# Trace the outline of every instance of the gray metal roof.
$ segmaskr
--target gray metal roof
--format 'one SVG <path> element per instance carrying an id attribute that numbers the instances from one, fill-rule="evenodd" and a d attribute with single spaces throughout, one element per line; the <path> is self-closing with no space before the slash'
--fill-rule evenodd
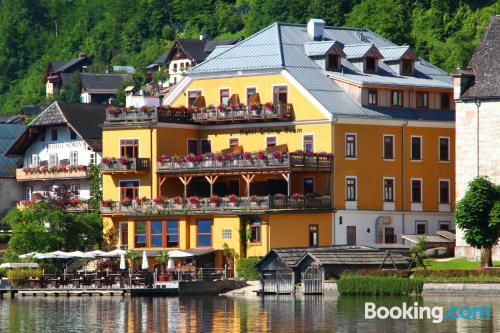
<path id="1" fill-rule="evenodd" d="M 304 44 L 304 50 L 306 55 L 310 57 L 313 56 L 322 56 L 328 53 L 329 50 L 335 45 L 335 41 L 319 41 L 315 42 L 309 42 Z"/>
<path id="2" fill-rule="evenodd" d="M 379 50 L 382 55 L 383 55 L 384 59 L 384 61 L 394 61 L 399 60 L 410 50 L 410 46 L 392 46 L 390 47 L 380 47 Z"/>
<path id="3" fill-rule="evenodd" d="M 132 77 L 130 74 L 107 74 L 85 73 L 81 73 L 80 77 L 82 88 L 85 92 L 94 93 L 116 94 L 121 84 Z"/>
<path id="4" fill-rule="evenodd" d="M 374 265 L 378 266 L 383 263 L 386 265 L 393 265 L 393 261 L 397 265 L 407 265 L 410 260 L 409 258 L 397 253 L 390 253 L 388 256 L 386 252 L 370 251 L 338 251 L 324 252 L 312 251 L 308 254 L 313 258 L 321 265 Z M 385 263 L 383 262 L 385 257 Z"/>
<path id="5" fill-rule="evenodd" d="M 334 116 L 341 117 L 390 118 L 405 118 L 395 112 L 363 107 L 331 79 L 328 75 L 342 77 L 356 82 L 365 83 L 447 88 L 452 88 L 451 80 L 449 74 L 422 60 L 415 62 L 415 75 L 411 77 L 403 77 L 395 73 L 384 62 L 380 60 L 379 72 L 372 74 L 360 73 L 358 69 L 346 59 L 342 59 L 342 70 L 338 72 L 326 72 L 313 60 L 306 53 L 306 49 L 310 48 L 313 42 L 304 25 L 275 23 L 240 42 L 217 51 L 218 53 L 188 71 L 187 75 L 195 78 L 199 74 L 214 74 L 220 72 L 231 72 L 273 69 L 279 70 L 284 69 L 307 90 L 308 90 L 325 109 Z M 346 49 L 353 56 L 366 52 L 372 47 L 381 48 L 398 46 L 367 29 L 356 29 L 325 27 L 323 43 L 336 41 L 344 45 L 343 51 L 347 54 Z M 436 110 L 428 110 L 417 117 L 407 112 L 403 113 L 415 119 L 441 119 L 442 114 L 435 115 Z"/>
<path id="6" fill-rule="evenodd" d="M 231 45 L 218 45 L 220 46 L 216 46 L 212 52 L 207 56 L 207 60 L 216 56 L 223 52 L 233 46 Z"/>
<path id="7" fill-rule="evenodd" d="M 22 134 L 26 127 L 27 126 L 16 124 L 0 124 L 0 177 L 15 177 L 16 164 L 17 158 L 10 158 L 4 155 L 4 154 L 13 142 Z"/>
<path id="8" fill-rule="evenodd" d="M 374 45 L 372 44 L 362 43 L 364 44 L 348 44 L 344 46 L 343 50 L 346 55 L 347 60 L 348 59 L 352 59 L 361 58 L 365 56 L 368 52 Z"/>

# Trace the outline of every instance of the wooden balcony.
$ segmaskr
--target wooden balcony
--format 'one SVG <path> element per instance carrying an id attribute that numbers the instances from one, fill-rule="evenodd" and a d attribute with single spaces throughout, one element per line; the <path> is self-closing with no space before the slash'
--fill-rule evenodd
<path id="1" fill-rule="evenodd" d="M 101 162 L 101 171 L 104 173 L 147 173 L 150 169 L 150 158 L 103 158 Z"/>
<path id="2" fill-rule="evenodd" d="M 213 154 L 202 157 L 194 158 L 186 157 L 182 159 L 159 159 L 157 169 L 158 173 L 173 174 L 189 174 L 193 175 L 216 174 L 227 174 L 231 173 L 235 174 L 252 172 L 253 173 L 266 173 L 272 171 L 281 171 L 285 172 L 294 171 L 308 171 L 331 172 L 332 168 L 332 158 L 319 155 L 309 156 L 302 154 L 284 154 L 276 158 L 271 153 L 268 156 L 262 155 L 256 158 L 257 154 L 243 155 L 239 158 L 233 159 L 223 159 Z"/>
<path id="3" fill-rule="evenodd" d="M 196 215 L 201 214 L 227 214 L 236 213 L 240 214 L 251 213 L 262 213 L 276 211 L 327 210 L 332 209 L 330 196 L 322 196 L 307 198 L 298 198 L 285 196 L 281 196 L 240 197 L 232 200 L 227 197 L 216 201 L 209 198 L 175 198 L 163 200 L 159 202 L 155 200 L 150 200 L 138 202 L 130 201 L 126 203 L 118 202 L 104 201 L 101 205 L 101 213 L 108 215 L 141 215 L 192 214 Z"/>
<path id="4" fill-rule="evenodd" d="M 75 179 L 88 178 L 88 173 L 86 168 L 83 170 L 79 169 L 72 171 L 49 171 L 50 169 L 46 169 L 34 168 L 29 171 L 25 170 L 28 168 L 18 168 L 16 171 L 16 177 L 17 181 L 25 181 L 48 180 L 54 180 Z"/>
<path id="5" fill-rule="evenodd" d="M 280 121 L 290 121 L 294 119 L 294 114 L 292 104 L 254 104 L 249 106 L 241 104 L 229 106 L 187 107 L 162 107 L 157 108 L 151 107 L 131 108 L 111 106 L 106 109 L 106 116 L 105 125 L 140 125 L 146 123 L 166 122 L 171 123 L 187 123 L 206 124 L 229 123 L 261 122 Z"/>

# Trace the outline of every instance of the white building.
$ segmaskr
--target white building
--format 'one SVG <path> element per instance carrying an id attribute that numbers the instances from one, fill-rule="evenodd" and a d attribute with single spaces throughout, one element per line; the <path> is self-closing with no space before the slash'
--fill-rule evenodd
<path id="1" fill-rule="evenodd" d="M 454 97 L 456 101 L 456 200 L 460 200 L 466 192 L 468 183 L 477 176 L 488 176 L 493 183 L 500 184 L 500 16 L 493 16 L 486 31 L 469 64 L 470 69 L 458 70 L 454 75 Z M 456 256 L 474 259 L 479 259 L 479 250 L 470 247 L 463 239 L 463 232 L 457 228 Z M 500 248 L 498 245 L 493 252 L 493 259 L 500 260 Z"/>
<path id="2" fill-rule="evenodd" d="M 33 200 L 35 192 L 45 196 L 62 184 L 71 186 L 72 190 L 82 199 L 90 198 L 89 187 L 89 182 L 87 169 L 90 164 L 100 164 L 102 147 L 102 131 L 99 125 L 104 122 L 105 114 L 105 105 L 87 104 L 73 104 L 61 102 L 54 102 L 29 124 L 26 129 L 9 148 L 6 155 L 11 156 L 19 156 L 23 158 L 23 166 L 16 170 L 16 179 L 23 184 L 24 200 Z"/>

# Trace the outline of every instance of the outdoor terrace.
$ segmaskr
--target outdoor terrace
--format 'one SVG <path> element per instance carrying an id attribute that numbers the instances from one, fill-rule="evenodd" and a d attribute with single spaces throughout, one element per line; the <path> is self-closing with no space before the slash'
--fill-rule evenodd
<path id="1" fill-rule="evenodd" d="M 108 214 L 133 215 L 158 215 L 171 214 L 230 213 L 259 212 L 279 210 L 319 210 L 332 209 L 331 200 L 330 196 L 305 196 L 301 194 L 295 194 L 288 196 L 279 194 L 271 196 L 257 196 L 239 197 L 232 195 L 225 197 L 212 196 L 208 198 L 191 197 L 185 198 L 180 197 L 163 199 L 159 198 L 152 200 L 144 200 L 140 199 L 132 200 L 127 199 L 123 202 L 116 202 L 108 200 L 103 200 L 101 204 L 101 214 Z"/>
<path id="2" fill-rule="evenodd" d="M 161 106 L 158 108 L 146 106 L 139 108 L 131 108 L 111 106 L 106 109 L 106 119 L 105 124 L 109 125 L 116 124 L 133 124 L 162 122 L 181 123 L 204 124 L 233 123 L 256 122 L 285 121 L 289 121 L 293 120 L 293 108 L 291 104 L 277 104 L 267 103 L 265 104 L 255 104 L 249 105 L 239 104 L 227 106 L 221 105 L 217 107 L 212 106 L 194 107 L 167 107 Z"/>
<path id="3" fill-rule="evenodd" d="M 106 158 L 106 157 L 101 160 L 101 171 L 104 173 L 136 173 L 148 171 L 150 170 L 150 158 Z"/>
<path id="4" fill-rule="evenodd" d="M 17 181 L 49 180 L 57 180 L 70 179 L 87 178 L 88 176 L 87 167 L 82 165 L 78 166 L 69 166 L 63 165 L 50 167 L 46 165 L 45 166 L 18 168 L 16 171 L 16 177 Z"/>

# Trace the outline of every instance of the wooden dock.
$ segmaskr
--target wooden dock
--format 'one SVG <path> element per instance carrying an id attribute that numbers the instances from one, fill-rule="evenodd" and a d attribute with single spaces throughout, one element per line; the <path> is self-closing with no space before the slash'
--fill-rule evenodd
<path id="1" fill-rule="evenodd" d="M 90 288 L 86 289 L 78 288 L 62 288 L 60 289 L 0 289 L 0 298 L 33 297 L 80 297 L 84 296 L 89 297 L 104 297 L 102 296 L 123 297 L 127 296 L 134 297 L 139 297 L 143 296 L 152 297 L 178 296 L 178 289 L 174 288 L 146 288 L 100 289 Z"/>

